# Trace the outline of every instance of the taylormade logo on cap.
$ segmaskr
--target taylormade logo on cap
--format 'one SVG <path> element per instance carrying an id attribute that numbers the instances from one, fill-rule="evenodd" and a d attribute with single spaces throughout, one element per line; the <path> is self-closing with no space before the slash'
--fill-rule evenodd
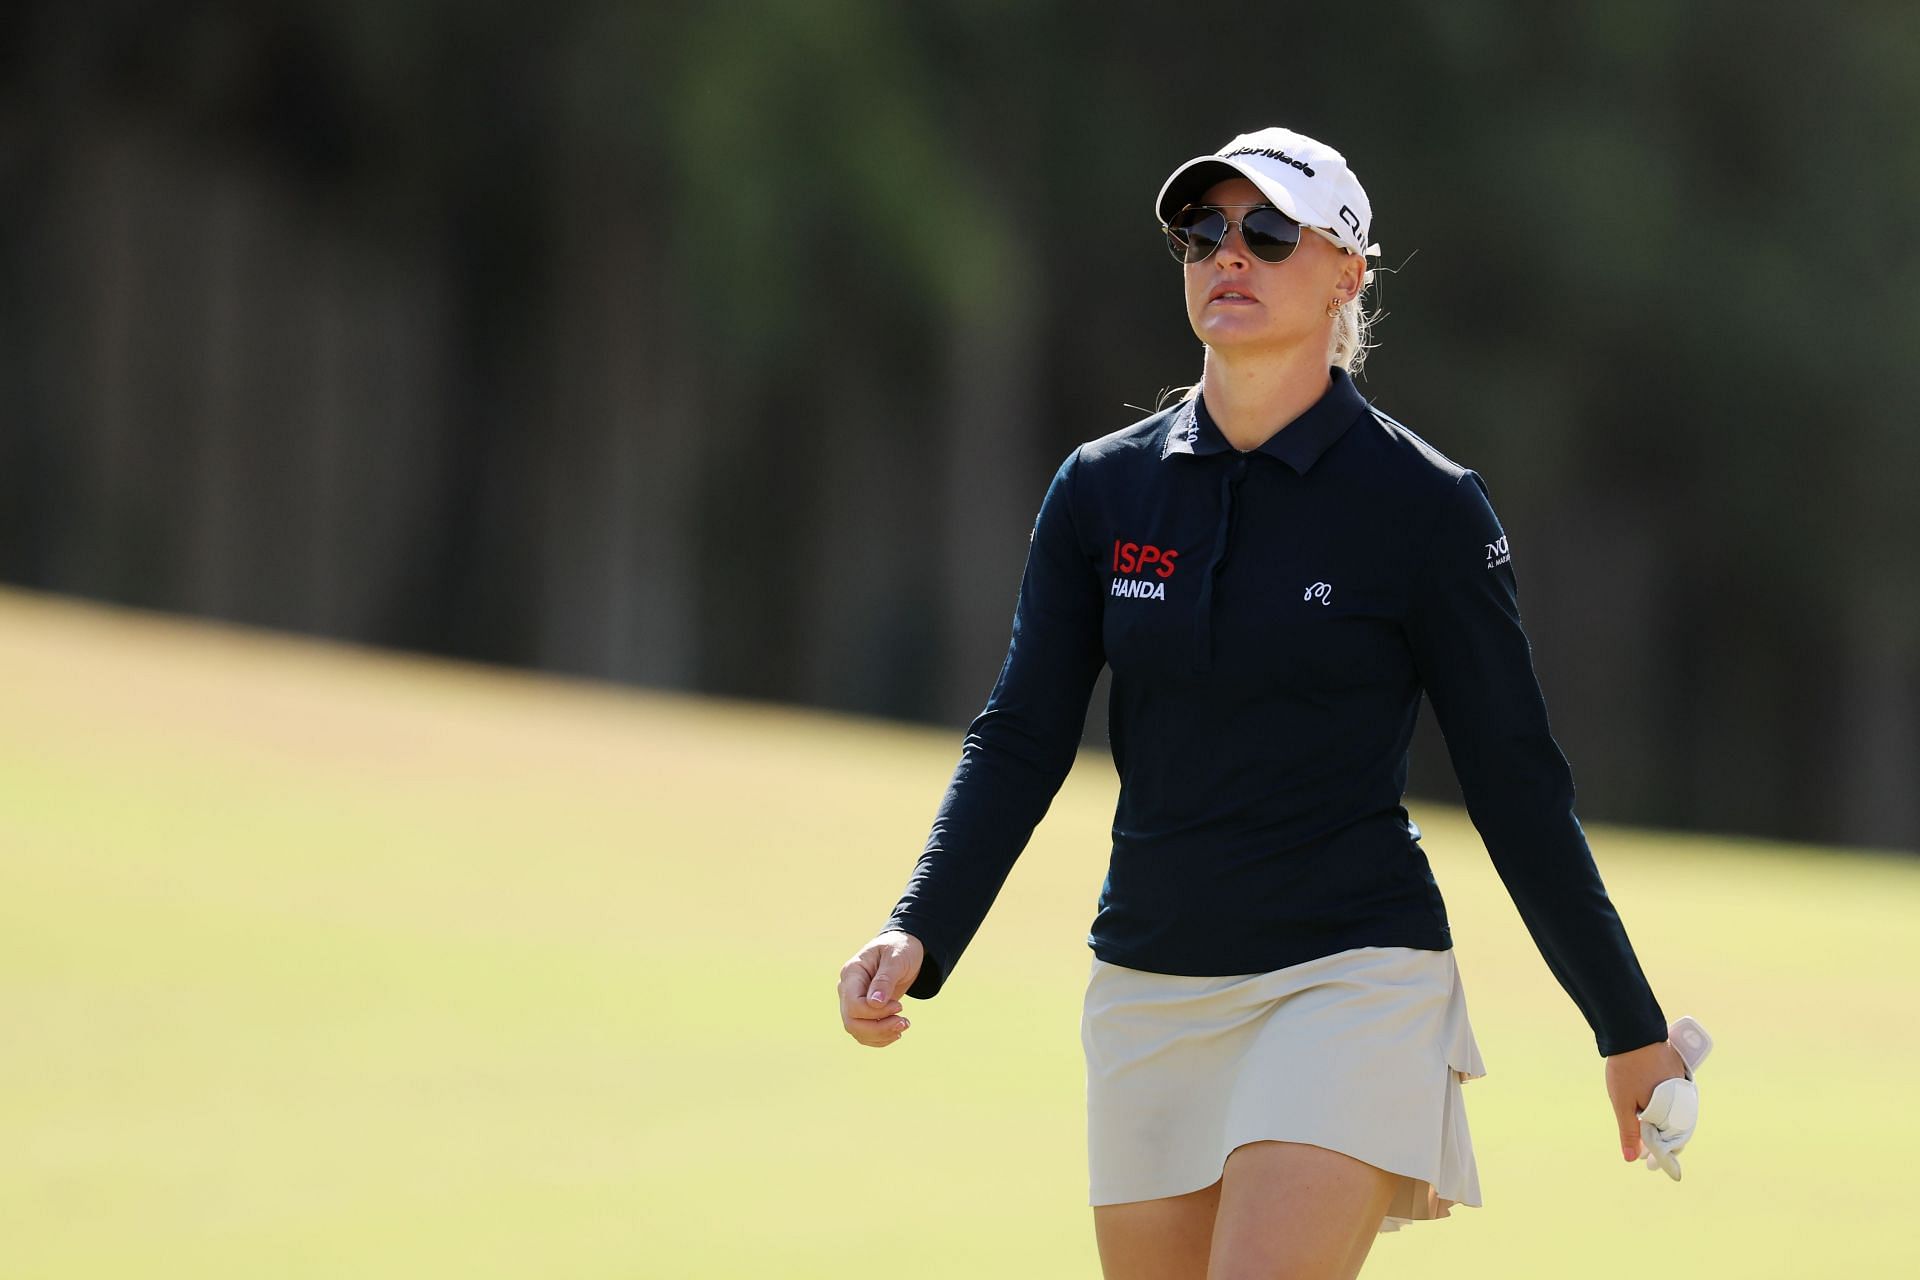
<path id="1" fill-rule="evenodd" d="M 1231 156 L 1243 154 L 1258 154 L 1268 156 L 1289 164 L 1300 170 L 1309 178 L 1314 177 L 1316 173 L 1311 166 L 1304 161 L 1291 157 L 1281 150 L 1266 148 L 1245 147 L 1223 152 L 1222 156 Z"/>
<path id="2" fill-rule="evenodd" d="M 1319 229 L 1345 249 L 1369 256 L 1379 256 L 1379 245 L 1367 243 L 1372 211 L 1367 196 L 1341 153 L 1313 138 L 1276 126 L 1237 136 L 1214 154 L 1192 158 L 1177 168 L 1163 186 L 1155 204 L 1156 217 L 1163 226 L 1180 208 L 1196 201 L 1215 183 L 1237 174 L 1252 182 L 1273 205 L 1305 226 Z"/>

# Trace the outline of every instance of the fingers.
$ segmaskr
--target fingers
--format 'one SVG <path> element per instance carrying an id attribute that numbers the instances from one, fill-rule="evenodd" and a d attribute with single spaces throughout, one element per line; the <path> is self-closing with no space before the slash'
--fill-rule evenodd
<path id="1" fill-rule="evenodd" d="M 881 935 L 869 948 L 877 950 L 877 959 L 867 1000 L 875 1007 L 882 1006 L 909 988 L 917 976 L 920 965 L 921 945 L 918 940 L 903 931 L 891 931 Z"/>
<path id="2" fill-rule="evenodd" d="M 897 999 L 876 1000 L 867 995 L 872 985 L 861 968 L 843 971 L 838 990 L 843 1017 L 849 1020 L 872 1022 L 882 1020 L 899 1013 L 903 1007 Z"/>
<path id="3" fill-rule="evenodd" d="M 1657 1098 L 1664 1107 L 1666 1095 L 1660 1093 L 1653 1080 L 1648 1080 L 1643 1057 L 1645 1050 L 1608 1058 L 1606 1077 L 1607 1090 L 1616 1121 L 1617 1147 L 1626 1163 L 1641 1158 L 1644 1153 L 1641 1143 L 1641 1121 L 1648 1116 L 1644 1109 L 1656 1105 Z M 1661 1115 L 1653 1115 L 1655 1123 L 1661 1123 Z"/>
<path id="4" fill-rule="evenodd" d="M 1646 1163 L 1649 1169 L 1662 1169 L 1675 1181 L 1682 1179 L 1678 1155 L 1690 1139 L 1698 1117 L 1698 1091 L 1696 1085 L 1684 1078 L 1670 1078 L 1657 1085 L 1647 1106 L 1640 1114 L 1640 1129 L 1642 1141 L 1647 1150 Z"/>
<path id="5" fill-rule="evenodd" d="M 885 1047 L 899 1040 L 911 1024 L 904 1017 L 895 1017 L 879 1023 L 847 1023 L 848 1032 L 860 1043 L 868 1047 Z M 864 1026 L 878 1029 L 864 1031 Z"/>
<path id="6" fill-rule="evenodd" d="M 1699 1095 L 1687 1057 L 1671 1042 L 1607 1058 L 1607 1085 L 1618 1123 L 1620 1149 L 1628 1162 L 1643 1157 L 1649 1170 L 1660 1169 L 1677 1182 L 1681 1176 L 1678 1156 L 1691 1137 L 1699 1117 Z M 1641 1061 L 1652 1048 L 1660 1051 L 1657 1064 Z M 1694 1053 L 1695 1063 L 1703 1055 Z"/>
<path id="7" fill-rule="evenodd" d="M 870 1047 L 882 1047 L 897 1041 L 911 1023 L 901 1015 L 902 1004 L 874 977 L 883 962 L 879 960 L 882 948 L 875 943 L 848 961 L 841 970 L 837 990 L 844 1029 L 859 1042 Z"/>
<path id="8" fill-rule="evenodd" d="M 865 1002 L 865 998 L 872 985 L 872 976 L 875 962 L 871 947 L 847 961 L 841 970 L 837 989 L 843 1012 L 847 1012 Z"/>
<path id="9" fill-rule="evenodd" d="M 1678 1153 L 1685 1144 L 1685 1139 L 1666 1134 L 1650 1124 L 1643 1123 L 1643 1139 L 1647 1148 L 1646 1163 L 1649 1170 L 1660 1169 L 1666 1172 L 1672 1180 L 1680 1181 L 1681 1175 Z"/>
<path id="10" fill-rule="evenodd" d="M 876 967 L 884 962 L 877 961 L 874 947 L 870 947 L 847 962 L 841 972 L 837 990 L 844 1016 L 866 1020 L 877 1020 L 898 1012 L 902 1006 L 889 992 L 886 976 L 874 977 Z"/>
<path id="11" fill-rule="evenodd" d="M 890 1001 L 887 1005 L 865 1008 L 865 1001 L 854 1001 L 848 1008 L 848 1001 L 842 1000 L 843 1026 L 859 1043 L 873 1047 L 882 1047 L 898 1040 L 911 1024 L 900 1012 L 901 1007 L 897 1001 Z"/>
<path id="12" fill-rule="evenodd" d="M 1641 1121 L 1631 1104 L 1631 1099 L 1615 1095 L 1614 1108 L 1616 1116 L 1618 1142 L 1625 1161 L 1630 1162 L 1640 1157 Z"/>
<path id="13" fill-rule="evenodd" d="M 1651 1098 L 1641 1117 L 1663 1131 L 1691 1131 L 1697 1122 L 1698 1112 L 1698 1088 L 1693 1082 L 1679 1078 L 1673 1078 L 1661 1082 L 1655 1089 Z"/>

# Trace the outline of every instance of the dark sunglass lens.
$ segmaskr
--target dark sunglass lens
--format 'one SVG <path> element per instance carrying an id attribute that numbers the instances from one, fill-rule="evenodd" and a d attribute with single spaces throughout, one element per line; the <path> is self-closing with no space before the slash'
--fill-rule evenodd
<path id="1" fill-rule="evenodd" d="M 1169 225 L 1169 236 L 1172 241 L 1176 257 L 1187 263 L 1201 262 L 1216 249 L 1224 236 L 1227 223 L 1224 214 L 1212 209 L 1189 208 L 1176 215 Z"/>
<path id="2" fill-rule="evenodd" d="M 1242 224 L 1242 232 L 1249 251 L 1267 262 L 1280 262 L 1290 256 L 1300 239 L 1301 229 L 1299 225 L 1275 208 L 1263 208 L 1250 211 Z"/>

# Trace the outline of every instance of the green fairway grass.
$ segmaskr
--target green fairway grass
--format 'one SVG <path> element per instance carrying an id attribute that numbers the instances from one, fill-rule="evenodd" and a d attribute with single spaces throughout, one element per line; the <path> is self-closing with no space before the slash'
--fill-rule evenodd
<path id="1" fill-rule="evenodd" d="M 961 731 L 500 672 L 0 590 L 0 1280 L 156 1277 L 997 1277 L 1098 1277 L 1086 1188 L 1080 1002 L 1116 784 L 1107 756 L 1086 752 L 942 996 L 906 1007 L 913 1028 L 883 1051 L 860 1047 L 841 1030 L 834 988 L 840 966 L 884 921 L 911 869 L 960 748 Z M 1381 1238 L 1364 1274 L 1371 1277 L 1892 1277 L 1920 1274 L 1902 1163 L 1920 1142 L 1919 1076 L 1920 864 L 1905 858 L 1587 825 L 1604 878 L 1668 1015 L 1695 1014 L 1716 1037 L 1683 1183 L 1621 1160 L 1592 1034 L 1547 970 L 1461 813 L 1411 802 L 1445 895 L 1488 1076 L 1465 1087 L 1485 1204 Z"/>

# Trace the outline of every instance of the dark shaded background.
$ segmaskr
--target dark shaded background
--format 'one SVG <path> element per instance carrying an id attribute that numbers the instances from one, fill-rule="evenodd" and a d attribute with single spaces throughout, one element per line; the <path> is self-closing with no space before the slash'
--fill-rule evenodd
<path id="1" fill-rule="evenodd" d="M 1909 223 L 1920 191 L 1920 9 L 1913 5 L 1386 3 L 1332 15 L 1274 6 L 764 0 L 720 5 L 416 0 L 24 4 L 0 21 L 0 579 L 42 589 L 466 658 L 965 725 L 984 700 L 1003 654 L 1031 519 L 1055 465 L 1074 444 L 1127 425 L 1200 366 L 1150 200 L 1173 165 L 1257 126 L 1283 122 L 1344 149 L 1373 198 L 1385 311 L 1362 391 L 1488 481 L 1509 533 L 1542 681 L 1588 817 L 1920 849 L 1919 263 Z M 1455 794 L 1430 716 L 1415 751 L 1415 792 Z"/>

